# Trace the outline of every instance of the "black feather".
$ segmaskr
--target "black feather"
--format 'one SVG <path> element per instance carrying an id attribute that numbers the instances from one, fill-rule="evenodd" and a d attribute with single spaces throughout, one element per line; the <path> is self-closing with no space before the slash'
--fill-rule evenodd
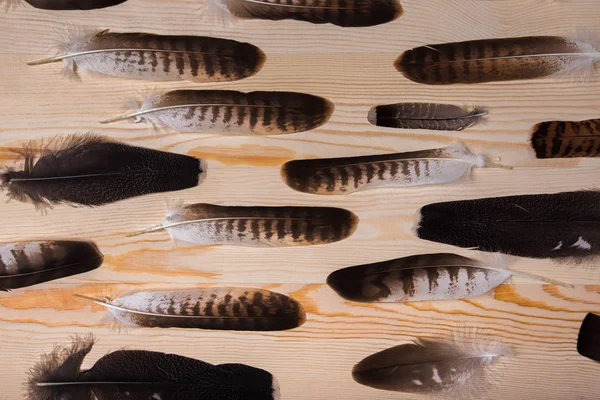
<path id="1" fill-rule="evenodd" d="M 595 361 L 600 362 L 600 316 L 590 313 L 588 313 L 581 326 L 578 337 L 577 346 L 577 350 L 579 354 Z"/>
<path id="2" fill-rule="evenodd" d="M 268 400 L 279 399 L 279 390 L 276 378 L 267 371 L 241 364 L 230 364 L 214 365 L 198 360 L 173 354 L 139 350 L 123 350 L 110 353 L 102 357 L 88 370 L 81 371 L 80 367 L 84 357 L 91 351 L 94 341 L 92 335 L 82 339 L 76 338 L 70 349 L 58 347 L 49 355 L 43 357 L 41 362 L 30 370 L 27 386 L 29 400 L 87 400 L 92 398 L 92 394 L 99 400 L 147 400 L 151 399 L 170 400 Z"/>
<path id="3" fill-rule="evenodd" d="M 571 259 L 578 260 L 600 254 L 600 191 L 578 191 L 549 194 L 512 196 L 431 204 L 421 208 L 421 219 L 416 231 L 417 236 L 423 239 L 465 248 L 475 248 L 482 251 L 503 253 L 522 257 L 541 258 Z"/>
<path id="4" fill-rule="evenodd" d="M 53 10 L 87 10 L 111 7 L 122 3 L 128 0 L 23 0 L 25 1 L 35 8 Z"/>
<path id="5" fill-rule="evenodd" d="M 7 191 L 10 198 L 25 202 L 30 202 L 40 208 L 62 203 L 96 206 L 146 194 L 181 190 L 197 186 L 202 169 L 200 160 L 193 157 L 127 145 L 94 135 L 88 134 L 69 136 L 55 145 L 38 152 L 32 150 L 31 145 L 19 152 L 24 158 L 24 168 L 18 171 L 12 168 L 0 175 L 1 187 Z"/>

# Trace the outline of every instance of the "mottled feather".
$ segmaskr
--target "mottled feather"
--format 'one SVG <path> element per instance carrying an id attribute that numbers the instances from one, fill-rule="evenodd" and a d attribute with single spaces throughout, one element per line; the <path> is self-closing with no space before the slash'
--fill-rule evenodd
<path id="1" fill-rule="evenodd" d="M 531 139 L 531 144 L 536 153 L 536 157 L 541 159 L 548 158 L 596 157 L 600 155 L 600 119 L 593 119 L 581 121 L 547 121 L 535 125 Z"/>

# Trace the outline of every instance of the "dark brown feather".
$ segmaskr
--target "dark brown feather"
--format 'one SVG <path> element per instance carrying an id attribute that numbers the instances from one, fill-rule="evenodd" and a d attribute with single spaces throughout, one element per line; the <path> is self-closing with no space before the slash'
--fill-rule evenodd
<path id="1" fill-rule="evenodd" d="M 25 1 L 35 8 L 53 10 L 87 10 L 104 8 L 114 6 L 125 2 L 127 0 L 23 0 Z"/>
<path id="2" fill-rule="evenodd" d="M 595 361 L 600 362 L 600 316 L 590 313 L 588 313 L 584 319 L 580 328 L 577 343 L 577 350 L 579 354 Z"/>
<path id="3" fill-rule="evenodd" d="M 541 159 L 548 158 L 596 157 L 600 155 L 600 119 L 593 119 L 581 121 L 548 121 L 537 124 L 533 129 L 533 133 L 531 139 L 531 143 L 536 153 L 536 157 Z"/>

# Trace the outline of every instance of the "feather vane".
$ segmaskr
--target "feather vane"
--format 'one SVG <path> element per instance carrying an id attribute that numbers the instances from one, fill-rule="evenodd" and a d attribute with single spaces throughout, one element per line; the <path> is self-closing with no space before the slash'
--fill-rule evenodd
<path id="1" fill-rule="evenodd" d="M 541 159 L 550 158 L 596 157 L 600 155 L 600 119 L 593 119 L 581 121 L 548 121 L 537 124 L 533 129 L 533 133 L 531 139 L 532 146 L 536 153 L 536 157 Z"/>

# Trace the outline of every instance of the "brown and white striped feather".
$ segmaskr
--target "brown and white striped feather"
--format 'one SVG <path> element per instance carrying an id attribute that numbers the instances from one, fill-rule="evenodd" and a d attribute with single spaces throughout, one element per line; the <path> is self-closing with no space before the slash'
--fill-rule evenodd
<path id="1" fill-rule="evenodd" d="M 169 212 L 163 224 L 138 233 L 138 234 L 166 229 L 174 241 L 202 245 L 232 245 L 254 247 L 275 247 L 326 244 L 343 240 L 352 235 L 358 225 L 358 217 L 351 212 L 341 208 L 319 207 L 257 207 L 223 206 L 199 203 L 177 207 Z"/>
<path id="2" fill-rule="evenodd" d="M 266 58 L 265 54 L 256 46 L 227 39 L 195 36 L 166 36 L 144 33 L 115 33 L 105 30 L 71 37 L 61 45 L 61 55 L 47 59 L 29 63 L 30 66 L 63 61 L 65 73 L 77 76 L 78 70 L 83 70 L 111 76 L 149 80 L 170 81 L 185 80 L 199 82 L 235 81 L 254 75 L 262 68 Z"/>
<path id="3" fill-rule="evenodd" d="M 296 160 L 287 162 L 282 168 L 281 175 L 286 184 L 297 191 L 315 194 L 326 195 L 349 194 L 355 192 L 372 189 L 390 187 L 404 187 L 446 183 L 458 180 L 469 173 L 473 167 L 483 167 L 487 165 L 484 156 L 472 154 L 464 145 L 459 143 L 443 148 L 411 152 L 369 156 L 310 160 Z"/>
<path id="4" fill-rule="evenodd" d="M 334 104 L 326 99 L 308 94 L 288 92 L 255 92 L 247 93 L 225 90 L 176 90 L 161 94 L 152 94 L 145 99 L 137 111 L 105 122 L 111 122 L 132 118 L 137 122 L 149 122 L 156 126 L 166 126 L 183 133 L 211 132 L 229 134 L 253 134 L 258 135 L 285 134 L 306 131 L 319 127 L 328 121 L 334 110 Z"/>
<path id="5" fill-rule="evenodd" d="M 134 327 L 165 328 L 191 328 L 225 330 L 260 331 L 274 331 L 291 329 L 301 326 L 305 321 L 305 313 L 301 304 L 288 296 L 262 289 L 234 288 L 225 287 L 176 291 L 149 291 L 132 293 L 111 300 L 105 299 L 97 300 L 82 296 L 78 297 L 106 307 L 113 318 L 126 326 Z"/>

